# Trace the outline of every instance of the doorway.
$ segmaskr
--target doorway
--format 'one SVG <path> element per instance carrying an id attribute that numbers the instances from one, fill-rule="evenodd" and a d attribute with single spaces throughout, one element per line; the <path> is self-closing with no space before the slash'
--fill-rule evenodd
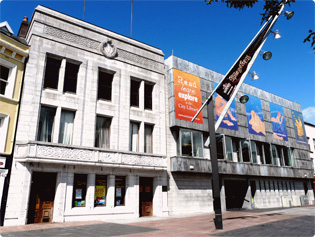
<path id="1" fill-rule="evenodd" d="M 56 179 L 57 175 L 56 173 L 38 172 L 34 172 L 32 178 L 30 197 L 29 203 L 28 214 L 28 224 L 35 223 L 52 222 L 54 202 L 55 193 L 56 185 Z"/>
<path id="2" fill-rule="evenodd" d="M 224 182 L 225 188 L 226 204 L 226 208 L 227 210 L 234 209 L 242 209 L 245 201 L 248 188 L 248 182 L 245 180 L 225 180 Z"/>
<path id="3" fill-rule="evenodd" d="M 153 178 L 145 177 L 140 177 L 139 180 L 139 212 L 140 216 L 153 216 Z"/>

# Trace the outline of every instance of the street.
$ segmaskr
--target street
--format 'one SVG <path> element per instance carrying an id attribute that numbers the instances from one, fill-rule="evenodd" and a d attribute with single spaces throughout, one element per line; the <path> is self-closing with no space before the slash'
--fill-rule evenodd
<path id="1" fill-rule="evenodd" d="M 100 221 L 80 222 L 52 223 L 34 224 L 19 226 L 0 227 L 0 236 L 5 237 L 213 237 L 211 236 L 220 237 L 313 237 L 315 234 L 315 206 L 304 207 L 284 208 L 229 211 L 223 213 L 223 230 L 216 230 L 213 221 L 214 214 L 202 214 L 178 216 L 171 216 L 166 218 L 148 217 L 144 217 L 135 219 Z"/>

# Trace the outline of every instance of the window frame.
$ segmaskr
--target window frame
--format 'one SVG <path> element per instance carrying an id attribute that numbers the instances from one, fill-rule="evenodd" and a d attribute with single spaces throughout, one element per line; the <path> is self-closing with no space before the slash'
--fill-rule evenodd
<path id="1" fill-rule="evenodd" d="M 6 148 L 7 138 L 9 125 L 10 117 L 9 115 L 2 113 L 0 113 L 0 134 L 3 134 L 0 137 L 0 152 L 5 152 Z"/>
<path id="2" fill-rule="evenodd" d="M 135 152 L 139 152 L 140 133 L 140 127 L 141 123 L 136 121 L 131 121 L 130 119 L 129 134 L 129 151 Z M 133 146 L 132 144 L 133 138 L 132 134 L 133 136 L 133 129 L 132 125 L 134 124 L 138 126 L 137 139 L 136 150 L 133 150 Z"/>
<path id="3" fill-rule="evenodd" d="M 74 174 L 73 183 L 73 187 L 72 204 L 72 208 L 86 207 L 87 203 L 86 204 L 88 185 L 88 174 L 84 174 L 76 173 Z M 76 186 L 76 180 L 77 176 L 79 178 L 80 182 L 85 182 L 85 185 L 81 186 Z M 81 189 L 81 194 L 81 199 L 76 199 L 76 195 L 78 194 L 78 195 L 80 194 L 76 192 L 76 189 Z M 80 206 L 75 204 L 77 201 L 75 200 L 81 200 L 80 202 Z M 87 178 L 82 181 L 81 180 L 80 178 L 85 178 L 83 177 Z M 84 200 L 84 204 L 82 203 Z M 82 198 L 83 197 L 84 195 L 84 198 Z"/>
<path id="4" fill-rule="evenodd" d="M 112 97 L 113 83 L 115 72 L 101 68 L 98 68 L 98 81 L 97 96 L 97 100 L 107 101 L 112 102 Z M 101 86 L 108 89 L 110 93 L 108 93 L 108 97 L 110 94 L 110 98 L 106 97 L 102 96 L 104 95 L 100 95 L 101 93 Z M 105 83 L 102 83 L 101 79 L 102 77 L 100 76 L 101 74 L 102 73 L 108 76 L 108 79 L 110 76 L 110 79 L 107 80 L 107 84 L 111 84 L 109 85 L 105 85 Z"/>
<path id="5" fill-rule="evenodd" d="M 44 69 L 43 89 L 47 89 L 58 90 L 59 85 L 60 73 L 62 65 L 62 61 L 63 59 L 64 58 L 60 57 L 54 55 L 48 54 L 46 56 L 45 68 Z M 59 62 L 59 67 L 57 71 L 57 78 L 56 83 L 54 83 L 56 87 L 49 86 L 49 81 L 45 81 L 48 80 L 50 79 L 48 78 L 47 80 L 47 73 L 49 74 L 53 72 L 47 72 L 48 64 L 48 60 L 50 59 Z"/>
<path id="6" fill-rule="evenodd" d="M 145 123 L 144 126 L 144 153 L 153 153 L 154 147 L 153 148 L 154 141 L 153 143 L 154 138 L 153 136 L 154 128 L 154 124 Z M 150 127 L 151 132 L 150 137 L 151 135 L 151 142 L 150 146 L 151 151 L 148 151 L 147 136 L 146 131 L 146 127 Z"/>
<path id="7" fill-rule="evenodd" d="M 203 132 L 189 129 L 181 128 L 180 127 L 179 134 L 179 138 L 180 154 L 179 154 L 180 156 L 189 157 L 199 158 L 203 158 L 203 152 L 204 147 L 203 142 Z M 182 148 L 183 148 L 182 143 L 182 132 L 190 132 L 191 146 L 191 156 L 184 154 Z M 202 155 L 200 156 L 195 156 L 194 153 L 194 139 L 193 137 L 195 132 L 200 134 L 201 136 L 201 145 L 200 143 L 201 153 Z"/>
<path id="8" fill-rule="evenodd" d="M 0 65 L 2 65 L 4 67 L 9 69 L 8 78 L 7 80 L 2 79 L 0 80 L 4 80 L 6 83 L 5 91 L 4 94 L 0 94 L 0 96 L 2 96 L 6 97 L 10 99 L 13 99 L 13 96 L 15 87 L 15 83 L 17 71 L 17 65 L 1 58 L 0 59 Z"/>
<path id="9" fill-rule="evenodd" d="M 149 110 L 152 111 L 153 109 L 153 92 L 155 84 L 154 83 L 144 82 L 144 108 L 145 110 Z M 147 89 L 151 92 L 149 93 L 147 93 Z M 149 104 L 147 103 L 151 103 L 152 104 Z M 148 88 L 146 88 L 147 86 Z M 151 102 L 150 101 L 151 98 Z"/>
<path id="10" fill-rule="evenodd" d="M 76 115 L 76 111 L 67 109 L 61 109 L 60 117 L 59 128 L 58 143 L 66 145 L 72 145 L 73 143 L 74 130 L 74 126 Z M 73 113 L 72 133 L 71 137 L 70 141 L 71 139 L 70 143 L 64 143 L 62 134 L 61 133 L 62 116 L 62 113 L 65 112 Z"/>
<path id="11" fill-rule="evenodd" d="M 45 105 L 41 105 L 40 108 L 39 118 L 38 123 L 37 130 L 38 128 L 37 137 L 37 141 L 45 142 L 49 142 L 51 143 L 53 142 L 54 134 L 54 129 L 56 117 L 57 112 L 57 108 L 55 107 L 50 107 Z M 51 130 L 52 128 L 51 135 L 51 141 L 48 141 L 40 140 L 40 132 L 41 132 L 40 128 L 41 116 L 43 108 L 50 109 L 54 110 L 54 114 L 52 124 Z"/>
<path id="12" fill-rule="evenodd" d="M 126 182 L 127 180 L 126 176 L 115 176 L 115 188 L 114 201 L 114 205 L 115 207 L 120 206 L 125 206 L 126 204 L 126 192 L 127 186 Z M 121 185 L 123 185 L 123 186 L 123 193 L 121 189 L 120 191 L 121 191 L 120 197 L 117 188 L 122 188 L 122 187 L 117 187 L 117 179 L 123 179 L 123 181 Z M 119 199 L 117 201 L 117 198 L 120 198 L 120 203 L 118 203 Z"/>
<path id="13" fill-rule="evenodd" d="M 130 107 L 134 107 L 139 108 L 140 106 L 140 90 L 142 81 L 132 78 L 131 77 L 130 84 Z M 132 84 L 135 83 L 137 84 L 137 87 Z M 133 103 L 134 99 L 137 103 Z M 133 88 L 134 86 L 134 90 Z"/>
<path id="14" fill-rule="evenodd" d="M 64 73 L 63 92 L 64 93 L 71 93 L 75 94 L 77 93 L 78 79 L 79 72 L 81 63 L 79 63 L 73 60 L 66 59 L 66 61 Z M 74 67 L 76 70 L 77 71 L 72 70 Z M 75 72 L 76 72 L 75 76 L 73 76 Z M 71 85 L 72 84 L 74 85 Z"/>
<path id="15" fill-rule="evenodd" d="M 95 129 L 95 134 L 94 147 L 99 148 L 103 148 L 110 149 L 110 145 L 111 133 L 112 117 L 109 117 L 100 115 L 96 115 L 96 120 L 95 124 L 96 122 Z M 100 144 L 98 147 L 97 142 L 97 124 L 98 118 L 103 119 L 105 119 L 107 123 L 108 127 L 107 126 L 108 130 L 108 134 L 109 132 L 107 139 L 107 147 L 102 147 Z"/>

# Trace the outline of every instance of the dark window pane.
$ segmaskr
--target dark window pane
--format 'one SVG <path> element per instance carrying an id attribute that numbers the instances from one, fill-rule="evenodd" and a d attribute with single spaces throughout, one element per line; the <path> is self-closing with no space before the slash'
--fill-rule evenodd
<path id="1" fill-rule="evenodd" d="M 98 116 L 96 120 L 96 128 L 95 143 L 95 147 L 104 148 L 109 148 L 110 146 L 110 140 L 109 142 L 110 134 L 110 128 L 111 120 L 110 118 L 100 117 Z"/>
<path id="2" fill-rule="evenodd" d="M 250 162 L 250 150 L 249 141 L 245 140 L 241 140 L 242 157 L 244 163 L 245 162 Z"/>
<path id="3" fill-rule="evenodd" d="M 126 181 L 125 177 L 116 176 L 115 179 L 115 206 L 124 205 L 125 205 L 125 192 L 126 194 L 125 179 Z"/>
<path id="4" fill-rule="evenodd" d="M 87 175 L 85 174 L 75 174 L 74 177 L 73 196 L 73 200 L 72 207 L 85 207 L 86 194 L 87 188 Z"/>
<path id="5" fill-rule="evenodd" d="M 47 57 L 46 68 L 45 73 L 44 88 L 50 88 L 57 89 L 58 85 L 59 73 L 61 62 L 61 60 L 56 59 L 49 57 Z"/>
<path id="6" fill-rule="evenodd" d="M 272 158 L 270 152 L 270 146 L 271 145 L 267 144 L 262 145 L 264 146 L 264 150 L 265 160 L 266 164 L 272 164 Z"/>
<path id="7" fill-rule="evenodd" d="M 38 141 L 52 142 L 52 135 L 54 119 L 56 110 L 55 108 L 41 107 L 40 120 L 39 119 L 38 132 Z"/>
<path id="8" fill-rule="evenodd" d="M 192 149 L 191 132 L 189 131 L 181 131 L 181 146 L 182 156 L 192 156 Z"/>
<path id="9" fill-rule="evenodd" d="M 9 68 L 5 67 L 1 65 L 0 66 L 0 78 L 6 80 L 8 80 L 9 72 Z"/>
<path id="10" fill-rule="evenodd" d="M 99 71 L 98 91 L 98 99 L 101 99 L 111 101 L 112 97 L 112 88 L 113 74 L 110 74 L 105 72 Z"/>
<path id="11" fill-rule="evenodd" d="M 153 151 L 153 140 L 152 136 L 153 130 L 153 125 L 151 125 L 145 124 L 145 139 L 144 152 L 148 153 L 152 153 Z"/>
<path id="12" fill-rule="evenodd" d="M 153 85 L 147 84 L 146 82 L 145 86 L 144 101 L 145 101 L 144 106 L 145 104 L 145 109 L 153 110 L 152 109 L 152 97 Z"/>
<path id="13" fill-rule="evenodd" d="M 216 135 L 216 139 L 217 153 L 217 159 L 224 159 L 223 143 L 223 135 Z"/>
<path id="14" fill-rule="evenodd" d="M 64 87 L 63 91 L 66 92 L 71 92 L 76 93 L 77 83 L 77 79 L 79 67 L 79 66 L 80 65 L 67 62 L 66 65 L 64 83 Z"/>
<path id="15" fill-rule="evenodd" d="M 139 96 L 140 82 L 138 81 L 131 80 L 131 85 L 130 102 L 130 106 L 140 107 L 139 106 Z"/>

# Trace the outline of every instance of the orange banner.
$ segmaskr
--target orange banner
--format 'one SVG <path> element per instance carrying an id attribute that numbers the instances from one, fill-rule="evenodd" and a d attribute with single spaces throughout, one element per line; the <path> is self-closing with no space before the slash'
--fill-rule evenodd
<path id="1" fill-rule="evenodd" d="M 176 118 L 184 120 L 191 121 L 194 116 L 201 107 L 202 104 L 201 99 L 201 93 L 200 78 L 197 76 L 175 69 L 173 71 L 174 84 L 175 106 L 175 112 Z M 202 112 L 200 112 L 194 122 L 203 124 Z"/>

